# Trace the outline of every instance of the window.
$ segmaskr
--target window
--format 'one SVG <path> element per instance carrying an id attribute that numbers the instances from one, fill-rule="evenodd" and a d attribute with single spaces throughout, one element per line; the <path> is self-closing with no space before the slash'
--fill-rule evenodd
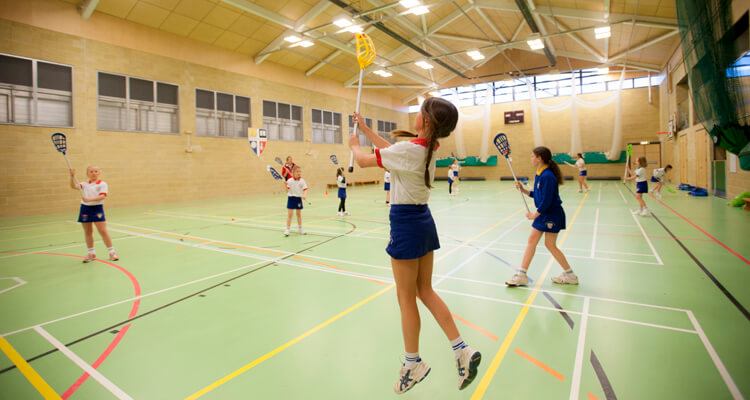
<path id="1" fill-rule="evenodd" d="M 263 118 L 264 128 L 267 131 L 269 140 L 299 141 L 303 141 L 302 120 L 302 107 L 288 104 L 263 100 Z"/>
<path id="2" fill-rule="evenodd" d="M 250 98 L 236 95 L 197 89 L 196 90 L 196 134 L 200 136 L 227 137 L 247 137 L 247 131 L 250 124 Z"/>
<path id="3" fill-rule="evenodd" d="M 342 143 L 342 126 L 341 113 L 317 109 L 312 109 L 312 132 L 313 134 L 312 143 Z"/>
<path id="4" fill-rule="evenodd" d="M 358 136 L 360 144 L 360 146 L 372 146 L 372 144 L 370 140 L 364 135 L 364 133 L 358 130 Z M 354 125 L 353 119 L 351 115 L 348 117 L 349 123 L 349 127 L 350 131 L 353 129 Z M 370 118 L 365 118 L 365 123 L 371 130 L 372 128 L 372 119 Z"/>
<path id="5" fill-rule="evenodd" d="M 124 76 L 98 72 L 98 109 L 97 113 L 98 129 L 105 130 L 166 133 L 175 133 L 179 132 L 178 115 L 179 110 L 178 95 L 178 86 L 165 83 Z"/>
<path id="6" fill-rule="evenodd" d="M 23 124 L 39 126 L 54 126 L 69 127 L 73 126 L 72 117 L 72 68 L 68 66 L 41 61 L 5 55 L 0 54 L 0 123 L 15 124 Z"/>
<path id="7" fill-rule="evenodd" d="M 390 143 L 395 143 L 394 139 L 391 137 L 390 133 L 396 130 L 397 126 L 395 122 L 377 120 L 378 135 Z"/>

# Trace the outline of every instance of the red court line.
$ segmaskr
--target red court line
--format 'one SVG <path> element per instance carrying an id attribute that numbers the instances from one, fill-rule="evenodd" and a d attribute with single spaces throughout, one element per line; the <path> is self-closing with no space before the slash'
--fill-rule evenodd
<path id="1" fill-rule="evenodd" d="M 545 364 L 539 360 L 538 360 L 527 354 L 518 348 L 516 348 L 515 351 L 518 355 L 526 359 L 542 369 L 546 372 L 550 374 L 557 379 L 564 382 L 564 376 L 560 373 Z"/>
<path id="2" fill-rule="evenodd" d="M 494 341 L 498 341 L 498 337 L 486 329 L 473 323 L 458 315 L 453 313 L 451 313 L 453 317 L 461 322 L 465 325 L 477 331 L 483 335 Z"/>
<path id="3" fill-rule="evenodd" d="M 598 400 L 598 399 L 593 393 L 589 392 L 588 393 L 588 400 Z"/>
<path id="4" fill-rule="evenodd" d="M 103 363 L 119 344 L 129 329 L 130 323 L 122 327 L 107 347 L 91 366 L 96 369 Z M 96 261 L 117 269 L 126 275 L 130 280 L 134 290 L 135 297 L 141 296 L 141 288 L 138 281 L 132 273 L 126 269 L 109 261 L 96 259 Z M 61 396 L 63 399 L 67 399 L 75 393 L 90 376 L 89 374 L 84 372 Z M 140 303 L 140 299 L 136 299 L 133 303 L 129 314 L 128 319 L 135 317 L 139 308 Z M 54 253 L 40 252 L 36 254 L 42 254 L 75 258 L 83 259 L 83 256 L 59 253 Z"/>
<path id="5" fill-rule="evenodd" d="M 676 215 L 697 229 L 716 243 L 744 262 L 745 264 L 750 265 L 750 261 L 739 253 L 731 248 L 696 224 L 669 206 L 661 200 L 657 200 L 660 204 L 671 211 Z"/>

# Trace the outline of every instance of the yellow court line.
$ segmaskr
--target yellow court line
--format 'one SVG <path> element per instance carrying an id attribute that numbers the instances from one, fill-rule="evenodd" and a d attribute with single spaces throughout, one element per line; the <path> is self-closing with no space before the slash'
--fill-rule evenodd
<path id="1" fill-rule="evenodd" d="M 537 281 L 533 289 L 516 318 L 511 328 L 507 334 L 484 375 L 478 384 L 475 391 L 471 396 L 471 400 L 477 400 L 482 399 L 501 364 L 509 348 L 518 332 L 539 292 L 541 287 L 555 260 L 551 255 L 550 258 L 543 272 Z M 574 214 L 569 225 L 560 241 L 559 246 L 562 246 L 568 237 L 571 229 L 581 210 L 588 196 L 588 192 L 586 192 Z"/>
<path id="2" fill-rule="evenodd" d="M 395 283 L 390 285 L 360 301 L 316 326 L 256 359 L 212 383 L 187 397 L 186 400 L 192 400 L 197 399 L 271 358 L 316 332 L 324 328 L 339 319 L 356 310 L 379 297 L 395 287 Z M 517 214 L 520 210 L 514 212 L 458 246 L 442 254 L 435 261 L 439 261 L 466 245 L 477 239 Z"/>
<path id="3" fill-rule="evenodd" d="M 26 361 L 4 337 L 0 336 L 0 349 L 20 371 L 24 376 L 45 399 L 62 399 L 55 391 Z"/>

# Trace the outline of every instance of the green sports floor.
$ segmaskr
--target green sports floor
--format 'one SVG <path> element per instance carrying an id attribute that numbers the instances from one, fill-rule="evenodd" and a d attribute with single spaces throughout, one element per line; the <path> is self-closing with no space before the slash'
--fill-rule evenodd
<path id="1" fill-rule="evenodd" d="M 350 188 L 347 217 L 335 217 L 337 199 L 314 192 L 304 212 L 306 235 L 282 236 L 285 200 L 282 195 L 184 203 L 149 207 L 108 209 L 109 227 L 121 260 L 80 263 L 85 250 L 74 204 L 68 214 L 0 220 L 0 399 L 66 398 L 93 399 L 391 399 L 402 353 L 399 313 L 387 255 L 388 213 L 380 186 Z M 503 284 L 520 261 L 530 227 L 522 215 L 522 201 L 508 182 L 462 182 L 460 195 L 449 199 L 445 182 L 438 182 L 430 203 L 441 237 L 433 283 L 453 312 L 465 340 L 484 354 L 479 376 L 468 389 L 459 391 L 451 346 L 426 309 L 422 308 L 421 356 L 433 367 L 428 378 L 402 397 L 412 399 L 736 399 L 750 397 L 750 213 L 725 206 L 723 200 L 665 192 L 663 203 L 647 198 L 654 216 L 634 218 L 629 211 L 636 206 L 629 187 L 617 182 L 592 182 L 592 192 L 580 195 L 571 181 L 561 188 L 569 226 L 559 240 L 581 280 L 580 287 L 558 287 L 549 281 L 560 270 L 541 244 L 529 274 L 535 281 L 527 288 L 506 288 Z M 107 255 L 102 242 L 96 242 L 99 256 Z"/>

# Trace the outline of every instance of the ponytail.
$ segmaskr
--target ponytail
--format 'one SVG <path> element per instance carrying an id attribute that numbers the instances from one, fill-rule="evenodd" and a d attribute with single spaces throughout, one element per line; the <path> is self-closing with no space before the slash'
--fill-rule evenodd
<path id="1" fill-rule="evenodd" d="M 438 97 L 431 97 L 423 102 L 420 111 L 423 132 L 428 141 L 428 150 L 425 165 L 424 183 L 426 187 L 431 189 L 430 167 L 432 163 L 433 154 L 435 149 L 438 145 L 438 139 L 448 137 L 455 128 L 457 124 L 459 115 L 457 108 L 453 104 L 446 100 Z M 400 136 L 413 135 L 409 132 L 403 131 L 397 131 L 392 134 L 399 134 Z"/>
<path id="2" fill-rule="evenodd" d="M 437 140 L 435 135 L 431 135 L 429 140 L 428 147 L 428 151 L 425 166 L 424 182 L 426 187 L 432 189 L 429 169 L 432 160 L 434 149 L 437 145 Z"/>
<path id="3" fill-rule="evenodd" d="M 548 166 L 555 176 L 559 185 L 562 185 L 564 181 L 563 176 L 560 169 L 558 164 L 553 160 L 550 159 Z"/>

